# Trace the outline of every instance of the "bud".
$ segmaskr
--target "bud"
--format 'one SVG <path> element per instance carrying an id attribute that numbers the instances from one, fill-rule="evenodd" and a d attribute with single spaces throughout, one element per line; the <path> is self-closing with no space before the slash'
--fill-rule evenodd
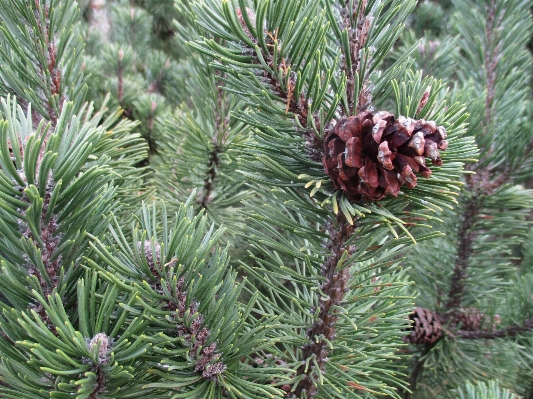
<path id="1" fill-rule="evenodd" d="M 421 99 L 416 112 L 416 115 L 419 115 L 422 110 L 427 104 L 431 91 L 431 86 L 428 86 L 425 91 Z"/>
<path id="2" fill-rule="evenodd" d="M 109 337 L 104 333 L 97 333 L 87 344 L 89 351 L 92 351 L 94 347 L 99 346 L 98 358 L 100 363 L 103 363 L 107 361 L 107 355 L 111 347 L 111 343 Z"/>

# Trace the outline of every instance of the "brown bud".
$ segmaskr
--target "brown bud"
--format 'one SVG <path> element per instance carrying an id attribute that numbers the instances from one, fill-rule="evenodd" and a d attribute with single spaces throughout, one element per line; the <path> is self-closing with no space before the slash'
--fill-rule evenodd
<path id="1" fill-rule="evenodd" d="M 428 86 L 425 91 L 421 99 L 417 109 L 416 114 L 418 115 L 427 104 L 428 101 L 430 96 L 431 90 L 431 86 Z"/>
<path id="2" fill-rule="evenodd" d="M 236 11 L 239 23 L 245 32 L 248 37 L 252 38 L 252 35 L 246 23 L 241 10 L 240 8 L 236 8 L 238 9 Z M 248 18 L 251 25 L 254 26 L 256 25 L 256 16 L 255 14 L 250 8 L 246 7 L 246 13 Z"/>

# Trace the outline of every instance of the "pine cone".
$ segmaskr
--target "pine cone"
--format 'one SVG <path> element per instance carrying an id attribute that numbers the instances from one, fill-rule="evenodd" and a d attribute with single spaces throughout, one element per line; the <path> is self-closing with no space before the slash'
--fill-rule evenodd
<path id="1" fill-rule="evenodd" d="M 331 177 L 336 188 L 341 189 L 353 200 L 368 199 L 376 202 L 389 194 L 397 197 L 402 185 L 412 188 L 417 184 L 416 172 L 427 178 L 431 175 L 431 171 L 426 165 L 424 157 L 431 158 L 433 165 L 442 166 L 439 150 L 445 150 L 448 144 L 446 140 L 447 134 L 445 128 L 441 126 L 437 127 L 435 121 L 416 120 L 401 116 L 397 119 L 391 114 L 385 111 L 374 113 L 366 111 L 354 116 L 343 118 L 325 135 L 323 163 L 326 173 Z"/>
<path id="2" fill-rule="evenodd" d="M 437 342 L 442 336 L 442 329 L 440 320 L 437 314 L 427 309 L 421 308 L 415 308 L 414 312 L 410 314 L 409 318 L 412 322 L 410 334 L 404 337 L 404 341 L 415 344 L 431 345 Z"/>
<path id="3" fill-rule="evenodd" d="M 478 310 L 480 309 L 472 308 L 464 308 L 461 313 L 457 316 L 457 322 L 462 323 L 461 330 L 470 331 L 480 331 L 482 324 L 484 318 L 485 320 L 485 315 Z"/>

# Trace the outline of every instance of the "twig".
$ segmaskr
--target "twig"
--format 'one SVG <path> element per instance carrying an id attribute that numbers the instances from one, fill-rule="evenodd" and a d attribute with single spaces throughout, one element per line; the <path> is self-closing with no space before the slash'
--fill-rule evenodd
<path id="1" fill-rule="evenodd" d="M 356 102 L 355 93 L 355 76 L 359 73 L 360 65 L 360 51 L 365 45 L 369 32 L 372 19 L 368 16 L 365 16 L 368 0 L 362 0 L 353 3 L 353 9 L 349 9 L 351 1 L 346 1 L 346 5 L 341 10 L 342 24 L 342 28 L 348 30 L 349 34 L 349 50 L 350 54 L 345 54 L 340 66 L 345 73 L 347 78 L 346 93 L 350 109 L 346 110 L 346 114 L 355 114 L 365 110 L 370 106 L 371 98 L 370 90 L 368 90 L 368 81 L 366 78 L 360 91 Z M 352 21 L 353 10 L 359 9 L 359 13 L 356 21 Z M 349 68 L 345 59 L 349 56 L 350 58 L 351 68 Z"/>
<path id="2" fill-rule="evenodd" d="M 504 328 L 491 331 L 466 331 L 460 330 L 455 333 L 462 338 L 467 339 L 494 339 L 506 337 L 511 338 L 523 333 L 533 330 L 533 319 L 526 319 L 522 325 L 509 326 Z"/>
<path id="3" fill-rule="evenodd" d="M 61 71 L 57 64 L 57 47 L 52 36 L 50 37 L 49 27 L 50 22 L 49 15 L 49 6 L 44 4 L 44 9 L 40 1 L 35 1 L 35 14 L 36 21 L 44 20 L 45 27 L 39 25 L 39 30 L 46 41 L 46 52 L 44 55 L 48 64 L 44 65 L 39 61 L 37 66 L 40 70 L 41 79 L 45 85 L 50 85 L 49 89 L 52 96 L 57 96 L 61 94 Z M 58 115 L 47 95 L 45 96 L 44 105 L 46 109 L 48 118 L 54 127 L 57 125 Z M 46 82 L 47 71 L 50 77 L 50 82 Z M 59 111 L 61 111 L 62 105 L 62 101 L 59 101 Z M 44 15 L 41 14 L 44 10 Z"/>
<path id="4" fill-rule="evenodd" d="M 105 378 L 105 374 L 100 365 L 96 365 L 95 369 L 93 372 L 96 374 L 95 387 L 94 389 L 88 397 L 88 399 L 100 399 L 100 397 L 99 393 L 100 393 L 104 390 L 105 386 L 106 379 Z"/>
<path id="5" fill-rule="evenodd" d="M 206 175 L 204 180 L 204 184 L 202 197 L 199 201 L 203 209 L 207 209 L 213 189 L 214 182 L 218 174 L 218 168 L 220 164 L 220 155 L 223 149 L 229 130 L 229 120 L 226 116 L 228 112 L 226 108 L 222 86 L 217 86 L 217 98 L 214 106 L 215 120 L 215 126 L 216 132 L 212 140 L 214 147 L 210 153 L 208 158 Z"/>

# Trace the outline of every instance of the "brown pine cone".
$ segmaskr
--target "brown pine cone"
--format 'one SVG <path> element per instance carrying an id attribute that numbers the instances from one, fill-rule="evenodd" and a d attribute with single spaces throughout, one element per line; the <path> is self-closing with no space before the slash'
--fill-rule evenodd
<path id="1" fill-rule="evenodd" d="M 467 331 L 480 331 L 481 329 L 482 323 L 486 316 L 478 310 L 480 309 L 472 308 L 463 308 L 461 313 L 457 316 L 457 322 L 461 322 L 462 324 L 460 329 Z"/>
<path id="2" fill-rule="evenodd" d="M 430 310 L 423 308 L 415 308 L 414 312 L 409 315 L 409 318 L 412 322 L 409 335 L 403 337 L 403 341 L 408 343 L 430 345 L 435 343 L 443 336 L 441 323 L 438 315 Z"/>
<path id="3" fill-rule="evenodd" d="M 389 194 L 397 197 L 402 185 L 412 188 L 417 184 L 416 172 L 427 178 L 431 175 L 431 170 L 426 166 L 425 158 L 431 158 L 433 165 L 442 166 L 439 150 L 445 150 L 448 145 L 446 140 L 447 134 L 445 128 L 441 126 L 437 127 L 435 121 L 416 120 L 401 116 L 397 119 L 391 114 L 385 111 L 374 113 L 366 111 L 354 116 L 344 117 L 325 135 L 323 163 L 326 173 L 331 177 L 336 188 L 341 189 L 353 200 L 359 200 L 363 198 L 374 201 L 380 200 Z"/>

